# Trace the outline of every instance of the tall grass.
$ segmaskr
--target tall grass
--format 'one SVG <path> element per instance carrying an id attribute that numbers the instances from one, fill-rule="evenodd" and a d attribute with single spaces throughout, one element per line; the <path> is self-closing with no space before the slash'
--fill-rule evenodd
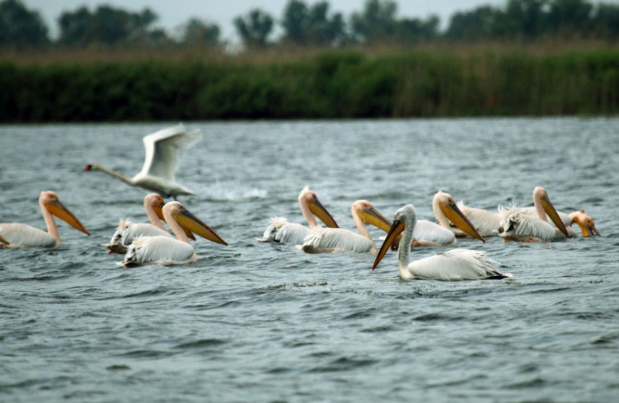
<path id="1" fill-rule="evenodd" d="M 34 61 L 5 56 L 0 68 L 0 122 L 106 121 L 142 121 L 165 120 L 330 118 L 391 117 L 601 115 L 619 113 L 619 50 L 610 48 L 541 51 L 535 48 L 484 46 L 464 48 L 422 47 L 411 49 L 379 49 L 371 51 L 344 50 L 303 52 L 293 49 L 289 52 L 271 53 L 248 53 L 234 57 L 217 54 L 118 55 L 114 57 L 76 56 L 57 61 L 50 55 Z"/>

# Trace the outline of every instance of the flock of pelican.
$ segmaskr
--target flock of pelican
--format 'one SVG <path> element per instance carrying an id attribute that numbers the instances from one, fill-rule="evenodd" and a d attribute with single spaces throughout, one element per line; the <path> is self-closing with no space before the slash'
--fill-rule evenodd
<path id="1" fill-rule="evenodd" d="M 452 246 L 457 244 L 456 237 L 471 237 L 485 242 L 484 237 L 499 236 L 505 241 L 534 242 L 558 241 L 578 236 L 572 225 L 577 223 L 583 237 L 600 236 L 591 217 L 582 210 L 567 214 L 556 211 L 544 187 L 536 187 L 533 192 L 533 207 L 524 208 L 499 206 L 495 212 L 465 206 L 462 202 L 457 203 L 451 195 L 440 191 L 435 194 L 432 205 L 436 223 L 426 220 L 418 220 L 413 205 L 406 205 L 397 211 L 391 223 L 367 200 L 356 200 L 351 207 L 351 213 L 358 232 L 340 228 L 333 217 L 319 200 L 316 194 L 306 186 L 298 196 L 300 210 L 308 225 L 293 223 L 282 217 L 273 217 L 259 241 L 292 244 L 307 253 L 331 253 L 335 252 L 372 253 L 376 255 L 372 269 L 376 268 L 390 248 L 397 249 L 400 276 L 405 279 L 426 279 L 447 281 L 510 278 L 511 274 L 501 272 L 485 252 L 457 248 L 409 263 L 411 249 L 426 246 Z M 144 198 L 144 208 L 150 223 L 134 223 L 127 220 L 121 220 L 109 243 L 104 245 L 110 253 L 125 255 L 121 265 L 128 267 L 149 264 L 171 265 L 194 262 L 198 258 L 190 240 L 196 241 L 196 235 L 215 243 L 228 245 L 219 235 L 178 201 L 165 203 L 164 197 L 176 198 L 180 195 L 193 195 L 192 191 L 175 182 L 174 173 L 178 164 L 177 151 L 199 140 L 202 134 L 197 130 L 187 130 L 182 124 L 147 135 L 143 138 L 146 156 L 142 171 L 131 178 L 97 164 L 88 164 L 84 170 L 103 172 L 127 184 L 154 191 Z M 90 235 L 82 223 L 60 202 L 55 192 L 42 191 L 39 198 L 39 204 L 48 232 L 20 223 L 0 224 L 0 248 L 37 247 L 52 248 L 60 246 L 61 242 L 54 216 L 64 221 L 77 230 Z M 375 226 L 387 234 L 379 249 L 369 234 L 367 225 Z M 164 222 L 169 226 L 171 233 L 163 226 Z M 326 226 L 319 225 L 317 218 Z"/>

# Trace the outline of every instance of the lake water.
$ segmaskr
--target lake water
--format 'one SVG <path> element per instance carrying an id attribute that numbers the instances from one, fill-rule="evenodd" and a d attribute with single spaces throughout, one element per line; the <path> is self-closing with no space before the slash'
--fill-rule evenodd
<path id="1" fill-rule="evenodd" d="M 176 122 L 151 124 L 0 126 L 0 222 L 22 222 L 44 229 L 37 201 L 40 190 L 53 190 L 93 234 L 89 237 L 59 223 L 63 246 L 56 250 L 0 250 L 0 400 L 4 402 L 61 401 L 337 402 L 416 401 L 439 402 L 610 402 L 619 400 L 619 239 L 617 205 L 619 198 L 619 119 L 517 119 L 382 120 L 322 122 L 190 123 L 204 132 L 202 141 L 181 154 L 177 180 L 198 195 L 180 200 L 230 244 L 226 247 L 201 240 L 195 243 L 199 261 L 184 266 L 123 269 L 115 265 L 123 256 L 108 256 L 103 248 L 121 217 L 146 222 L 141 202 L 146 192 L 125 185 L 101 173 L 81 172 L 86 163 L 97 162 L 132 176 L 142 168 L 142 136 Z M 404 204 L 414 203 L 419 217 L 432 219 L 431 199 L 439 188 L 471 206 L 494 210 L 498 204 L 531 205 L 532 188 L 544 185 L 557 209 L 568 212 L 584 208 L 604 237 L 535 244 L 503 243 L 497 238 L 458 241 L 462 247 L 487 251 L 514 280 L 457 282 L 403 281 L 398 276 L 396 253 L 389 253 L 374 273 L 371 269 L 373 255 L 307 255 L 291 246 L 256 243 L 272 215 L 280 215 L 298 223 L 303 221 L 296 199 L 304 185 L 310 185 L 343 228 L 354 229 L 349 207 L 356 199 L 367 199 L 388 218 Z M 446 249 L 414 249 L 414 260 Z"/>

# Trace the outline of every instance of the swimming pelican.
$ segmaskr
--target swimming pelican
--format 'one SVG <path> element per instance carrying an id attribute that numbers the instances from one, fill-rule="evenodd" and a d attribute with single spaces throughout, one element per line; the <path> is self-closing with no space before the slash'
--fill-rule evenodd
<path id="1" fill-rule="evenodd" d="M 360 234 L 354 232 L 346 229 L 338 228 L 316 228 L 312 230 L 311 234 L 306 237 L 301 247 L 302 250 L 308 253 L 354 252 L 359 253 L 371 252 L 376 254 L 376 247 L 365 225 L 370 224 L 375 226 L 384 230 L 390 226 L 390 222 L 375 209 L 370 202 L 363 200 L 358 200 L 352 204 L 351 211 L 354 221 Z"/>
<path id="2" fill-rule="evenodd" d="M 108 253 L 112 253 L 125 254 L 129 245 L 132 243 L 134 238 L 145 236 L 164 236 L 173 237 L 169 233 L 163 226 L 161 222 L 164 218 L 162 213 L 162 209 L 164 205 L 164 200 L 159 194 L 151 193 L 144 198 L 144 208 L 149 219 L 150 223 L 133 223 L 128 220 L 121 219 L 116 231 L 113 235 L 109 244 L 105 245 L 108 249 Z M 185 230 L 186 235 L 193 240 L 196 239 L 190 231 Z"/>
<path id="3" fill-rule="evenodd" d="M 142 170 L 131 178 L 95 163 L 87 165 L 83 170 L 88 171 L 93 171 L 97 170 L 105 173 L 131 186 L 135 186 L 154 191 L 165 197 L 171 197 L 176 198 L 180 195 L 194 195 L 192 191 L 182 186 L 175 181 L 174 174 L 178 164 L 177 157 L 177 149 L 185 147 L 201 139 L 201 132 L 197 130 L 187 130 L 183 125 L 179 125 L 160 130 L 143 138 L 146 155 Z"/>
<path id="4" fill-rule="evenodd" d="M 187 230 L 215 243 L 228 245 L 220 236 L 186 209 L 180 202 L 169 202 L 163 208 L 163 216 L 175 235 L 177 239 L 166 236 L 139 237 L 134 239 L 125 256 L 123 262 L 124 267 L 131 267 L 143 264 L 158 264 L 163 265 L 188 263 L 197 259 L 196 253 L 185 232 Z"/>
<path id="5" fill-rule="evenodd" d="M 460 233 L 465 234 L 485 242 L 484 238 L 480 234 L 472 223 L 460 209 L 454 199 L 449 194 L 439 191 L 433 198 L 432 208 L 439 225 L 426 220 L 418 220 L 413 233 L 414 246 L 440 246 L 456 244 L 456 230 Z"/>
<path id="6" fill-rule="evenodd" d="M 455 249 L 418 260 L 409 263 L 410 248 L 399 248 L 398 255 L 400 277 L 404 279 L 418 279 L 452 281 L 467 280 L 511 278 L 511 274 L 503 274 L 498 269 L 495 262 L 488 258 L 485 252 L 462 249 Z M 399 235 L 403 232 L 402 241 L 405 245 L 412 242 L 414 228 L 417 221 L 414 207 L 410 204 L 398 210 L 394 217 L 394 221 L 372 267 L 373 271 Z"/>
<path id="7" fill-rule="evenodd" d="M 0 236 L 4 245 L 0 245 L 0 248 L 39 247 L 55 248 L 61 246 L 61 241 L 55 221 L 53 216 L 60 218 L 76 229 L 88 235 L 91 235 L 82 224 L 59 200 L 55 192 L 51 191 L 41 191 L 39 199 L 39 203 L 47 228 L 47 232 L 38 229 L 25 224 L 15 223 L 0 224 Z"/>
<path id="8" fill-rule="evenodd" d="M 569 214 L 568 217 L 569 221 L 567 222 L 566 227 L 571 229 L 571 225 L 575 223 L 580 227 L 583 237 L 589 237 L 593 235 L 600 236 L 601 235 L 596 228 L 594 220 L 590 216 L 586 214 L 584 210 L 580 210 Z M 564 224 L 566 223 L 562 216 Z M 559 213 L 561 217 L 561 213 L 559 212 Z"/>
<path id="9" fill-rule="evenodd" d="M 338 228 L 337 224 L 331 215 L 320 202 L 315 192 L 311 191 L 307 185 L 302 190 L 298 196 L 298 200 L 300 207 L 302 213 L 309 225 L 309 228 L 301 224 L 288 222 L 286 218 L 280 217 L 273 217 L 270 224 L 265 231 L 262 238 L 256 239 L 261 242 L 272 242 L 289 243 L 297 245 L 301 245 L 305 237 L 311 234 L 311 229 L 316 228 L 320 228 L 314 216 L 318 217 L 327 227 L 334 228 Z"/>
<path id="10" fill-rule="evenodd" d="M 498 235 L 498 229 L 500 225 L 501 218 L 498 209 L 496 213 L 482 209 L 470 207 L 466 206 L 462 200 L 456 204 L 462 212 L 477 230 L 482 237 L 489 237 Z M 452 228 L 457 237 L 462 237 L 467 235 Z"/>
<path id="11" fill-rule="evenodd" d="M 533 191 L 534 208 L 537 215 L 531 214 L 531 210 L 527 209 L 521 209 L 514 206 L 508 209 L 504 209 L 501 215 L 502 216 L 498 231 L 499 235 L 506 241 L 519 241 L 526 242 L 562 240 L 569 236 L 569 233 L 551 202 L 545 189 L 538 186 Z M 550 218 L 556 227 L 554 227 L 547 222 L 547 218 Z"/>

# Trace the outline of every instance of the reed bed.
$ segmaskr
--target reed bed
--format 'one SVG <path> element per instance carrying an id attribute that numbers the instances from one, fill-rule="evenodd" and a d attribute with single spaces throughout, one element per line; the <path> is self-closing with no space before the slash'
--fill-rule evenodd
<path id="1" fill-rule="evenodd" d="M 109 121 L 133 121 L 233 119 L 311 119 L 412 117 L 610 115 L 619 112 L 619 49 L 602 44 L 582 46 L 523 46 L 498 44 L 465 46 L 438 45 L 409 48 L 383 47 L 368 49 L 329 50 L 294 48 L 280 48 L 232 55 L 195 49 L 173 49 L 156 53 L 149 51 L 107 51 L 96 50 L 39 52 L 30 54 L 0 54 L 0 121 L 9 123 Z"/>

